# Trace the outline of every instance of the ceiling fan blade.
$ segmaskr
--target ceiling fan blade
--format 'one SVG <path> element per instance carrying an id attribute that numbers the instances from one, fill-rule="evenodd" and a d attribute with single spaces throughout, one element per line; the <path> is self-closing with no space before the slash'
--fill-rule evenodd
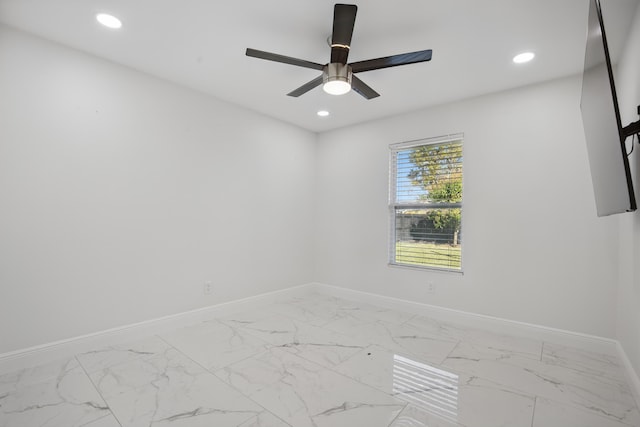
<path id="1" fill-rule="evenodd" d="M 351 43 L 357 10 L 357 5 L 337 4 L 334 7 L 334 16 L 331 49 L 331 63 L 339 63 L 346 64 Z"/>
<path id="2" fill-rule="evenodd" d="M 286 56 L 263 51 L 247 48 L 246 53 L 247 56 L 293 65 L 323 71 L 324 65 L 304 60 Z"/>
<path id="3" fill-rule="evenodd" d="M 430 61 L 432 57 L 432 50 L 426 50 L 413 52 L 374 59 L 356 62 L 350 64 L 353 73 L 363 72 L 391 67 L 423 62 Z"/>
<path id="4" fill-rule="evenodd" d="M 375 91 L 356 76 L 352 76 L 352 80 L 351 84 L 353 90 L 362 96 L 369 100 L 381 95 Z"/>
<path id="5" fill-rule="evenodd" d="M 294 97 L 298 97 L 323 83 L 323 77 L 321 74 L 320 76 L 303 85 L 286 95 Z"/>

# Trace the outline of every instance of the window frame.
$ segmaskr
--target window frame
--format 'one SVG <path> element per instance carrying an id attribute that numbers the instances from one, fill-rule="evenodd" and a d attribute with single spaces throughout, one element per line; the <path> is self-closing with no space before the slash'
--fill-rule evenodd
<path id="1" fill-rule="evenodd" d="M 432 265 L 421 265 L 396 262 L 396 246 L 397 216 L 396 212 L 401 209 L 433 209 L 460 208 L 460 224 L 462 228 L 464 213 L 464 172 L 462 174 L 462 193 L 463 195 L 461 203 L 420 203 L 416 202 L 408 203 L 397 202 L 397 172 L 398 168 L 397 159 L 397 154 L 402 151 L 417 147 L 444 144 L 451 142 L 458 142 L 462 145 L 463 154 L 462 167 L 464 171 L 464 133 L 455 133 L 446 135 L 409 141 L 391 144 L 389 146 L 390 151 L 389 164 L 389 214 L 390 218 L 389 222 L 390 226 L 389 233 L 389 254 L 388 265 L 391 267 L 414 269 L 425 271 L 434 271 L 458 274 L 464 274 L 464 246 L 461 239 L 460 244 L 460 268 L 443 267 Z M 462 239 L 462 230 L 459 236 Z"/>

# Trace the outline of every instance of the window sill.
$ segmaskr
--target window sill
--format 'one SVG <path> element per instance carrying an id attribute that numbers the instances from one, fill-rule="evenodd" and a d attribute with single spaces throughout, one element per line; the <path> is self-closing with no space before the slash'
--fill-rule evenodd
<path id="1" fill-rule="evenodd" d="M 464 275 L 464 270 L 456 270 L 444 268 L 424 266 L 420 266 L 405 264 L 401 264 L 389 262 L 388 266 L 392 268 L 408 269 L 422 271 L 427 271 L 443 273 L 448 273 L 460 275 Z"/>

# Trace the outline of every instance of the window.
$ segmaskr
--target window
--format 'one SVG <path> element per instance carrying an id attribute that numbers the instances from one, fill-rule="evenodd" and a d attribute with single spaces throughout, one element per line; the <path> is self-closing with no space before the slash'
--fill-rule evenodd
<path id="1" fill-rule="evenodd" d="M 391 145 L 390 202 L 391 231 L 392 235 L 390 247 L 390 264 L 408 266 L 462 272 L 462 191 L 463 161 L 462 134 Z"/>

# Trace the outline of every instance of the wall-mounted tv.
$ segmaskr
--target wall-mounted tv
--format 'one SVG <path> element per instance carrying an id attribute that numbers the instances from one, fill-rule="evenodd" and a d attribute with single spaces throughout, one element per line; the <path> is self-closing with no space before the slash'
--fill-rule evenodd
<path id="1" fill-rule="evenodd" d="M 633 211 L 637 209 L 626 145 L 626 141 L 629 136 L 638 132 L 638 121 L 626 127 L 622 126 L 608 45 L 605 30 L 600 0 L 590 0 L 590 5 L 583 77 L 581 106 L 582 118 L 596 203 L 597 215 L 602 216 Z"/>

